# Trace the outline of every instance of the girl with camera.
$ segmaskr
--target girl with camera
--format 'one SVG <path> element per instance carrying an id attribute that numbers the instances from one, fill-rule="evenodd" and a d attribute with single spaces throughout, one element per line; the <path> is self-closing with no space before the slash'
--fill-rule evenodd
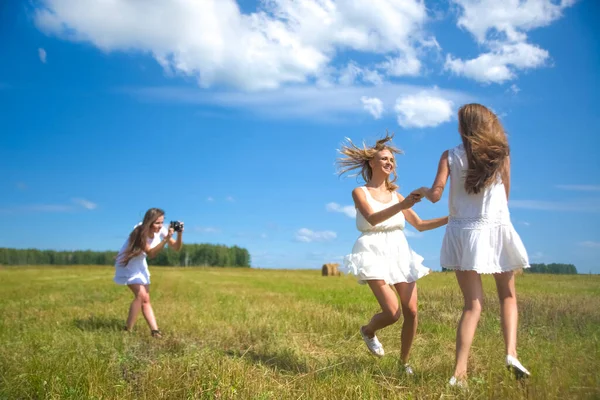
<path id="1" fill-rule="evenodd" d="M 153 258 L 167 245 L 178 252 L 182 246 L 182 234 L 184 230 L 183 222 L 171 224 L 169 228 L 164 227 L 164 211 L 158 208 L 151 208 L 145 214 L 143 221 L 134 228 L 129 237 L 119 252 L 116 258 L 114 282 L 121 285 L 127 285 L 134 294 L 134 298 L 130 306 L 125 331 L 131 331 L 141 310 L 151 330 L 152 336 L 159 338 L 161 337 L 150 301 L 150 275 L 147 262 L 147 257 Z M 176 230 L 178 234 L 176 241 L 172 236 Z"/>

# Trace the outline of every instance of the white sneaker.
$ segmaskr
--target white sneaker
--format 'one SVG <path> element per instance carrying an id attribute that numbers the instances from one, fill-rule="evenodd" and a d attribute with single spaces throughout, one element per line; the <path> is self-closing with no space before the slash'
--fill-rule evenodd
<path id="1" fill-rule="evenodd" d="M 362 327 L 359 330 L 362 337 L 370 352 L 374 355 L 378 357 L 383 357 L 384 355 L 384 350 L 376 335 L 375 335 L 371 338 L 370 338 L 363 332 Z"/>
<path id="2" fill-rule="evenodd" d="M 414 372 L 411 366 L 407 363 L 408 364 L 404 364 L 404 366 L 405 374 L 409 376 L 413 376 L 414 374 Z"/>
<path id="3" fill-rule="evenodd" d="M 514 357 L 507 355 L 506 358 L 506 364 L 507 368 L 512 370 L 514 374 L 517 379 L 521 379 L 525 377 L 527 377 L 531 375 L 529 371 Z"/>
<path id="4" fill-rule="evenodd" d="M 466 388 L 467 386 L 466 382 L 462 380 L 458 380 L 455 376 L 452 376 L 448 383 L 449 385 L 449 386 L 461 388 Z"/>

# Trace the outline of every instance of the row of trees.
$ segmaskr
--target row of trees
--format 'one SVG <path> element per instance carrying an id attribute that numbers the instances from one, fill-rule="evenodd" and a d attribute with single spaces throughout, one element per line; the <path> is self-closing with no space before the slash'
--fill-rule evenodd
<path id="1" fill-rule="evenodd" d="M 525 273 L 533 273 L 556 274 L 578 274 L 576 267 L 572 264 L 553 263 L 549 264 L 537 263 L 539 264 L 530 264 L 530 268 L 524 270 Z M 442 268 L 442 272 L 451 271 L 450 269 Z"/>
<path id="2" fill-rule="evenodd" d="M 538 263 L 540 264 L 530 264 L 530 269 L 526 270 L 526 272 L 534 273 L 557 274 L 576 274 L 578 273 L 575 265 L 571 264 L 554 263 L 548 264 Z"/>
<path id="3" fill-rule="evenodd" d="M 247 249 L 236 246 L 229 247 L 224 245 L 202 244 L 184 244 L 180 253 L 168 248 L 160 253 L 155 259 L 148 260 L 150 265 L 171 266 L 217 266 L 250 267 L 250 255 Z M 117 251 L 63 251 L 28 249 L 0 248 L 0 265 L 114 265 Z"/>

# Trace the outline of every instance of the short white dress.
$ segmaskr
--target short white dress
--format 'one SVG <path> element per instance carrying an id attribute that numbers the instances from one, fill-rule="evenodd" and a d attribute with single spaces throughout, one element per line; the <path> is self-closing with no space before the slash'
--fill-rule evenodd
<path id="1" fill-rule="evenodd" d="M 529 267 L 527 252 L 519 236 L 511 223 L 505 188 L 499 176 L 497 182 L 486 188 L 477 194 L 468 194 L 464 186 L 468 162 L 465 150 L 462 144 L 448 151 L 448 159 L 450 171 L 449 219 L 442 245 L 440 261 L 442 267 L 455 270 L 472 270 L 481 274 L 500 273 Z"/>
<path id="2" fill-rule="evenodd" d="M 369 280 L 382 280 L 391 285 L 404 282 L 413 282 L 429 273 L 430 269 L 422 265 L 423 258 L 412 250 L 409 246 L 404 233 L 405 221 L 404 214 L 401 212 L 373 227 L 357 209 L 356 222 L 357 229 L 362 233 L 353 246 L 352 253 L 344 257 L 344 265 L 346 272 L 354 274 L 360 284 L 365 284 Z M 362 188 L 365 192 L 366 198 L 374 212 L 383 210 L 399 202 L 398 197 L 394 191 L 391 201 L 387 203 L 382 203 L 374 199 L 367 188 L 363 186 Z"/>
<path id="3" fill-rule="evenodd" d="M 118 254 L 116 260 L 114 282 L 121 285 L 137 284 L 150 285 L 150 274 L 146 258 L 147 258 L 147 254 L 143 252 L 137 256 L 130 259 L 126 265 L 123 265 L 121 260 L 128 245 L 129 239 L 127 239 Z M 152 248 L 159 244 L 167 235 L 168 231 L 166 227 L 163 227 L 160 232 L 154 234 L 152 239 L 148 238 L 147 242 L 151 249 Z"/>

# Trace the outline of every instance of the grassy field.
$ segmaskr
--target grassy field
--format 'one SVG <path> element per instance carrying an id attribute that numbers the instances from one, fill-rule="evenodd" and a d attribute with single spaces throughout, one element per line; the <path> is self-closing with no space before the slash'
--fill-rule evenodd
<path id="1" fill-rule="evenodd" d="M 455 328 L 463 305 L 453 273 L 435 273 L 419 281 L 419 328 L 411 359 L 417 375 L 411 378 L 402 375 L 399 359 L 400 322 L 378 333 L 387 353 L 381 360 L 370 356 L 357 331 L 379 307 L 367 287 L 357 285 L 352 277 L 321 277 L 318 271 L 285 271 L 215 268 L 152 268 L 152 301 L 164 339 L 153 339 L 142 317 L 131 334 L 122 331 L 131 295 L 126 288 L 112 284 L 113 267 L 0 267 L 0 399 L 192 399 L 199 398 L 236 399 L 438 399 L 442 398 L 547 399 L 600 399 L 600 276 L 518 276 L 517 285 L 520 311 L 519 356 L 534 375 L 525 383 L 516 383 L 503 366 L 504 354 L 493 279 L 485 276 L 486 304 L 472 350 L 469 390 L 461 391 L 446 386 L 452 371 Z"/>

